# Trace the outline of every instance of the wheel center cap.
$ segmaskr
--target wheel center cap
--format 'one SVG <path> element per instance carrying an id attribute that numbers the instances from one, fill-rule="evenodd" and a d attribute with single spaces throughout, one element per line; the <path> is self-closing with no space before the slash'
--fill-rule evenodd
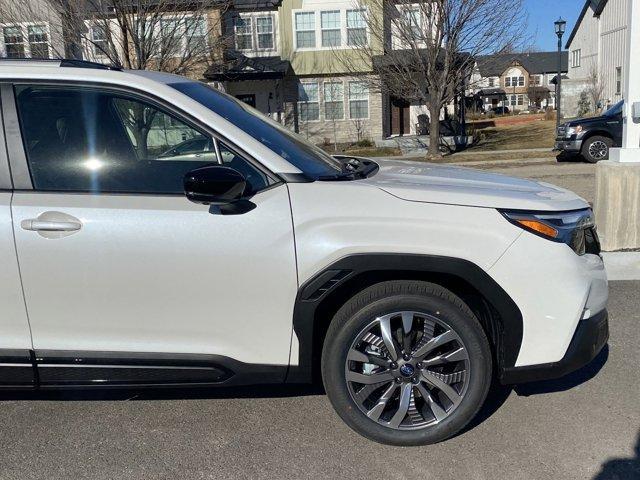
<path id="1" fill-rule="evenodd" d="M 415 369 L 413 365 L 407 363 L 407 364 L 402 365 L 399 370 L 402 375 L 406 377 L 410 377 L 414 375 L 415 371 Z"/>

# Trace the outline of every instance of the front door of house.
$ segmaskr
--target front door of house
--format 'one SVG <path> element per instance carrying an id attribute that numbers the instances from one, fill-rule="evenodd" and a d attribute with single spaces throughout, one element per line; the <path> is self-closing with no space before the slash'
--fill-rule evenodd
<path id="1" fill-rule="evenodd" d="M 391 100 L 391 135 L 406 135 L 410 133 L 410 103 L 401 99 L 393 98 Z"/>

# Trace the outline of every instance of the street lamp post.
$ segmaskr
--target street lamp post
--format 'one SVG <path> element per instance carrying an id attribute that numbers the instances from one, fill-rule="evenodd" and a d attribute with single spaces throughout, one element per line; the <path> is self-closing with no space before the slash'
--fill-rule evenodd
<path id="1" fill-rule="evenodd" d="M 562 58 L 562 37 L 565 31 L 566 23 L 561 17 L 556 21 L 554 22 L 555 28 L 555 32 L 558 38 L 558 62 L 556 88 L 556 127 L 559 127 L 560 123 L 561 113 L 561 92 Z"/>

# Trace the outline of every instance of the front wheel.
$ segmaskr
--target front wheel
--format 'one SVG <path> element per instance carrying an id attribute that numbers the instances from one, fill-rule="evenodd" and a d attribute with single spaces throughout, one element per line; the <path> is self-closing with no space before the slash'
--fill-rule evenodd
<path id="1" fill-rule="evenodd" d="M 378 284 L 368 288 L 348 301 L 336 314 L 328 330 L 323 349 L 322 362 L 323 381 L 329 398 L 336 411 L 351 428 L 364 436 L 381 443 L 405 446 L 430 444 L 446 439 L 458 432 L 475 416 L 485 399 L 491 382 L 492 360 L 487 337 L 477 319 L 465 304 L 451 292 L 435 284 L 412 281 L 393 281 Z"/>
<path id="2" fill-rule="evenodd" d="M 610 138 L 601 136 L 593 136 L 586 140 L 583 145 L 581 151 L 583 157 L 590 163 L 595 163 L 601 160 L 607 160 L 609 157 L 609 151 L 613 144 L 612 140 Z"/>

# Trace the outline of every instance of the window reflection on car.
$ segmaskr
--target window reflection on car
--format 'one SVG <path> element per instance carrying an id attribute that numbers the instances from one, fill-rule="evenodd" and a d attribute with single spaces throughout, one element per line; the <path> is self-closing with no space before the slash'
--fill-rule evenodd
<path id="1" fill-rule="evenodd" d="M 165 151 L 158 156 L 156 160 L 173 161 L 178 161 L 182 160 L 187 161 L 191 161 L 195 159 L 203 161 L 217 162 L 217 159 L 212 139 L 203 136 L 199 136 L 194 138 L 186 140 L 172 148 Z"/>

